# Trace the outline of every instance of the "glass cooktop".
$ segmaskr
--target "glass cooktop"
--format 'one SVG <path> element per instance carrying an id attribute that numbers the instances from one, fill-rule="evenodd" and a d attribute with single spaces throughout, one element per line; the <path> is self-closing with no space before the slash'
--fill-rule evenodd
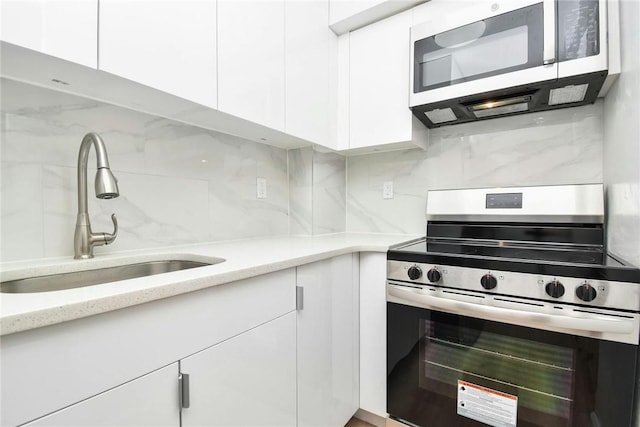
<path id="1" fill-rule="evenodd" d="M 623 265 L 608 257 L 601 248 L 592 248 L 588 247 L 577 249 L 575 247 L 546 245 L 529 246 L 521 244 L 512 244 L 497 242 L 488 242 L 484 244 L 475 243 L 471 244 L 423 240 L 391 249 L 394 251 L 414 253 L 432 253 L 471 256 L 518 260 L 555 262 L 577 264 L 600 265 L 614 263 L 619 266 Z"/>

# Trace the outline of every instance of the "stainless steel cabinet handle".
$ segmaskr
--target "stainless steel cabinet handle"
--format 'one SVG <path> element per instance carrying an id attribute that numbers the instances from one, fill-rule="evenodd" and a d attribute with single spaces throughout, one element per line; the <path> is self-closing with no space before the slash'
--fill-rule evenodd
<path id="1" fill-rule="evenodd" d="M 179 373 L 178 379 L 179 383 L 179 387 L 180 407 L 183 408 L 189 408 L 190 406 L 189 378 L 189 374 Z"/>
<path id="2" fill-rule="evenodd" d="M 304 288 L 300 286 L 296 286 L 296 310 L 299 311 L 303 310 L 304 306 Z"/>

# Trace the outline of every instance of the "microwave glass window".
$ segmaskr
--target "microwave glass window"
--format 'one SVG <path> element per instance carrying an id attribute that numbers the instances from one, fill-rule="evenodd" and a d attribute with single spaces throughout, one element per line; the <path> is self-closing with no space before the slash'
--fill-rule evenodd
<path id="1" fill-rule="evenodd" d="M 598 55 L 600 51 L 599 40 L 599 13 L 598 0 L 565 0 L 558 2 L 558 34 L 559 42 L 558 47 L 559 61 L 566 61 Z"/>
<path id="2" fill-rule="evenodd" d="M 417 41 L 414 46 L 414 94 L 428 90 L 542 65 L 543 59 L 543 5 L 540 3 L 440 33 Z"/>
<path id="3" fill-rule="evenodd" d="M 466 42 L 424 54 L 422 60 L 423 83 L 427 86 L 434 86 L 445 82 L 469 80 L 478 75 L 486 75 L 528 64 L 528 29 L 526 25 Z"/>

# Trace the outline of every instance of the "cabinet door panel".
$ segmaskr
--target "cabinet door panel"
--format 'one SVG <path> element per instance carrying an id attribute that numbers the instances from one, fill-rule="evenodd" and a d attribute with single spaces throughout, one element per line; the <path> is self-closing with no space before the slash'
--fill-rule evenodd
<path id="1" fill-rule="evenodd" d="M 386 253 L 360 253 L 360 392 L 360 408 L 383 417 L 387 416 L 386 409 Z"/>
<path id="2" fill-rule="evenodd" d="M 410 141 L 412 136 L 412 114 L 409 108 L 410 27 L 412 22 L 412 11 L 407 11 L 350 33 L 350 149 L 399 142 Z"/>
<path id="3" fill-rule="evenodd" d="M 284 131 L 285 99 L 285 61 L 284 0 L 253 1 L 245 0 L 218 0 L 218 66 L 219 110 L 277 130 Z"/>
<path id="4" fill-rule="evenodd" d="M 97 67 L 98 0 L 1 0 L 0 5 L 1 14 L 0 38 L 4 41 L 93 68 Z"/>
<path id="5" fill-rule="evenodd" d="M 298 267 L 297 276 L 298 285 L 304 289 L 304 308 L 298 311 L 298 426 L 343 426 L 358 409 L 358 349 L 357 294 L 353 274 L 353 255 L 350 254 Z"/>
<path id="6" fill-rule="evenodd" d="M 168 426 L 180 427 L 178 397 L 178 364 L 175 363 L 81 402 L 30 423 L 25 427 L 49 427 L 53 426 L 78 427 L 87 427 L 94 426 L 115 427 L 151 426 L 161 427 Z"/>
<path id="7" fill-rule="evenodd" d="M 296 422 L 296 313 L 292 312 L 281 317 L 186 358 L 180 362 L 180 372 L 189 374 L 190 390 L 190 407 L 182 410 L 182 426 L 295 426 Z"/>
<path id="8" fill-rule="evenodd" d="M 100 69 L 212 108 L 217 108 L 216 53 L 216 1 L 180 0 L 100 0 L 100 34 L 99 65 Z"/>
<path id="9" fill-rule="evenodd" d="M 332 44 L 337 44 L 337 38 L 327 26 L 329 10 L 327 0 L 285 2 L 286 32 L 286 132 L 313 142 L 328 146 L 330 129 L 331 107 L 335 105 L 335 100 L 331 98 L 330 75 L 330 54 L 336 51 Z"/>

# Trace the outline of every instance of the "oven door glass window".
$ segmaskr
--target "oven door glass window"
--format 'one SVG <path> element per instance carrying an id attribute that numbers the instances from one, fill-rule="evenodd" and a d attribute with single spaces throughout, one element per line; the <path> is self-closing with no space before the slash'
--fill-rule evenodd
<path id="1" fill-rule="evenodd" d="M 388 302 L 388 411 L 392 416 L 419 426 L 469 427 L 473 426 L 564 427 L 617 427 L 630 426 L 636 367 L 636 346 L 539 330 L 395 304 Z"/>
<path id="2" fill-rule="evenodd" d="M 519 70 L 541 66 L 543 62 L 543 5 L 540 3 L 444 32 L 416 41 L 414 47 L 414 94 L 437 88 Z"/>

